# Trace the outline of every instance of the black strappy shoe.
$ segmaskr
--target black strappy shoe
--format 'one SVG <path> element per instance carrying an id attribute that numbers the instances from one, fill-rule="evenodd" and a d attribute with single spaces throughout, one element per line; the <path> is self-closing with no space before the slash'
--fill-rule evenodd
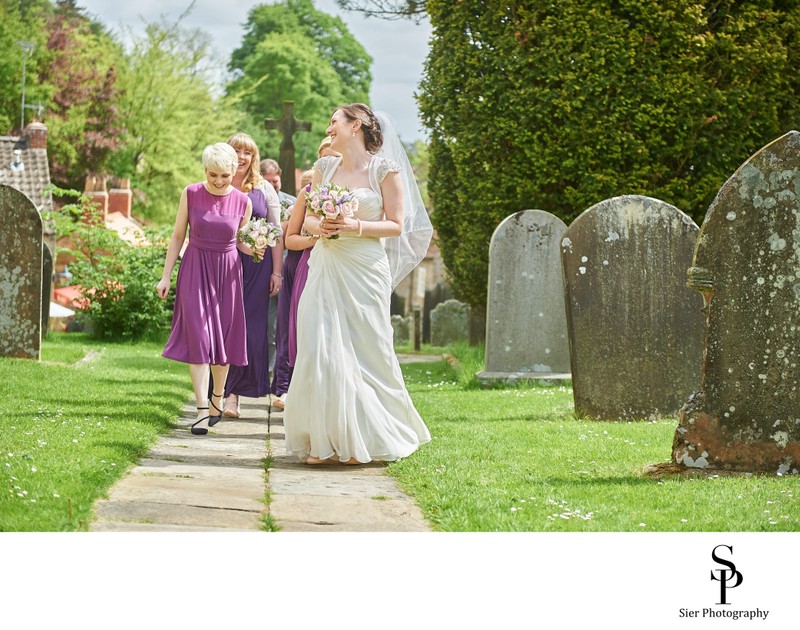
<path id="1" fill-rule="evenodd" d="M 219 412 L 217 415 L 209 415 L 209 426 L 212 427 L 216 425 L 222 418 L 222 411 L 217 405 L 213 403 L 213 397 L 218 397 L 221 401 L 224 396 L 224 391 L 222 395 L 212 394 L 212 399 L 209 400 L 210 405 L 214 407 L 215 410 Z"/>
<path id="2" fill-rule="evenodd" d="M 197 425 L 206 420 L 210 418 L 210 415 L 202 418 L 196 422 L 192 425 L 190 430 L 192 435 L 205 435 L 208 433 L 208 429 L 204 427 L 197 427 Z M 208 410 L 210 407 L 197 407 L 197 410 Z"/>

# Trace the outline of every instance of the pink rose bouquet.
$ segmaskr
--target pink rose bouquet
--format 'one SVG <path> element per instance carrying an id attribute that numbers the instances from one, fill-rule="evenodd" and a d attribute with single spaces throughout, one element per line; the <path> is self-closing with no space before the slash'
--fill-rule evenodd
<path id="1" fill-rule="evenodd" d="M 269 222 L 264 218 L 252 219 L 243 227 L 237 231 L 237 240 L 250 246 L 256 249 L 262 249 L 275 246 L 280 238 L 282 233 L 280 228 Z M 254 251 L 252 258 L 254 262 L 259 263 L 263 258 Z"/>
<path id="2" fill-rule="evenodd" d="M 344 187 L 329 183 L 321 183 L 311 189 L 306 195 L 309 209 L 318 216 L 333 220 L 340 216 L 345 217 L 352 217 L 358 209 L 358 200 L 353 193 Z M 338 235 L 329 237 L 335 239 Z"/>

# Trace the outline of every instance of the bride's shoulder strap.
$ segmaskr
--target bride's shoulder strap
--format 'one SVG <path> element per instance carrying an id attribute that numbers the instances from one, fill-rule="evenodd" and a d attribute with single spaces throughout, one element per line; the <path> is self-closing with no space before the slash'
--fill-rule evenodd
<path id="1" fill-rule="evenodd" d="M 381 156 L 374 156 L 370 163 L 370 182 L 371 186 L 376 192 L 380 193 L 380 186 L 386 176 L 390 172 L 400 172 L 401 168 L 396 162 L 388 158 Z"/>
<path id="2" fill-rule="evenodd" d="M 332 171 L 333 167 L 337 160 L 336 156 L 325 156 L 318 159 L 314 164 L 314 169 L 318 171 L 322 176 L 323 182 L 327 178 Z"/>
<path id="3" fill-rule="evenodd" d="M 401 168 L 396 162 L 388 158 L 380 156 L 377 156 L 373 161 L 372 167 L 373 167 L 378 184 L 382 183 L 384 179 L 389 172 L 400 172 Z"/>

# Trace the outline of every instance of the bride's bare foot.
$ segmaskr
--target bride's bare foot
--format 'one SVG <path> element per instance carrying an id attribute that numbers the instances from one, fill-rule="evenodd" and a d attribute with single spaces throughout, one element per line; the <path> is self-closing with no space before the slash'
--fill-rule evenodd
<path id="1" fill-rule="evenodd" d="M 339 463 L 346 465 L 358 465 L 362 463 L 357 460 L 357 459 L 351 457 L 350 459 L 346 460 L 339 460 Z"/>
<path id="2" fill-rule="evenodd" d="M 333 463 L 333 462 L 330 458 L 322 459 L 316 458 L 318 457 L 309 456 L 305 463 L 309 465 L 317 465 Z"/>

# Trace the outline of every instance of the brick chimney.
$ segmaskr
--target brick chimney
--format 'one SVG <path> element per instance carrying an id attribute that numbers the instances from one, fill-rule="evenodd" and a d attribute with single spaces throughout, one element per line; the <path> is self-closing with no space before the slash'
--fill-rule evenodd
<path id="1" fill-rule="evenodd" d="M 98 207 L 102 213 L 102 219 L 104 222 L 108 215 L 109 209 L 109 195 L 106 189 L 106 180 L 105 176 L 89 174 L 86 178 L 84 189 L 84 195 L 89 198 L 91 203 Z"/>
<path id="2" fill-rule="evenodd" d="M 124 178 L 112 180 L 112 186 L 108 192 L 108 213 L 119 212 L 127 218 L 131 218 L 132 196 L 132 192 L 130 188 L 130 179 Z"/>
<path id="3" fill-rule="evenodd" d="M 42 122 L 34 120 L 28 124 L 25 128 L 23 135 L 28 138 L 28 148 L 33 149 L 47 149 L 47 136 L 48 128 Z"/>

